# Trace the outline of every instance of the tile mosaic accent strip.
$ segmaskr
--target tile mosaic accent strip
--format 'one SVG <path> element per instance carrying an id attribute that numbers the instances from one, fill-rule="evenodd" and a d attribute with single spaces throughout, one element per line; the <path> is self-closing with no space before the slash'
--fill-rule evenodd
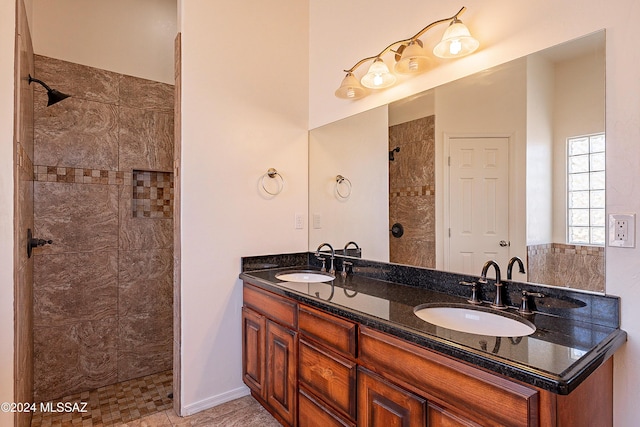
<path id="1" fill-rule="evenodd" d="M 174 184 L 173 173 L 168 172 L 148 171 L 144 171 L 134 170 L 132 183 L 133 187 L 133 195 L 132 208 L 134 217 L 143 218 L 173 218 L 173 206 Z"/>
<path id="2" fill-rule="evenodd" d="M 131 182 L 132 173 L 128 172 L 109 170 L 81 168 L 48 166 L 42 165 L 38 165 L 34 167 L 34 180 L 40 182 L 60 182 L 84 184 L 119 185 Z"/>
<path id="3" fill-rule="evenodd" d="M 433 185 L 424 185 L 422 186 L 417 186 L 403 187 L 395 189 L 391 189 L 389 195 L 391 198 L 396 197 L 403 197 L 407 196 L 412 197 L 418 196 L 435 195 L 435 189 Z"/>

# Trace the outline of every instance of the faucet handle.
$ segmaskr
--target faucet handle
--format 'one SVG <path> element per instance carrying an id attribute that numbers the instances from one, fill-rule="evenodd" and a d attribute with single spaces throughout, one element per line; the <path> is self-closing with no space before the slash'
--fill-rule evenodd
<path id="1" fill-rule="evenodd" d="M 347 267 L 349 266 L 353 266 L 353 263 L 348 261 L 343 261 L 342 264 L 342 268 L 341 275 L 343 278 L 347 276 L 348 272 L 347 271 Z"/>
<path id="2" fill-rule="evenodd" d="M 470 303 L 474 305 L 478 305 L 482 304 L 478 297 L 478 283 L 474 282 L 470 282 L 462 281 L 458 284 L 465 286 L 470 286 L 471 288 L 471 298 L 467 300 Z"/>
<path id="3" fill-rule="evenodd" d="M 322 272 L 326 272 L 326 260 L 325 258 L 318 255 L 316 255 L 316 258 L 323 263 L 322 264 L 321 270 Z"/>
<path id="4" fill-rule="evenodd" d="M 531 292 L 524 290 L 522 292 L 521 304 L 518 310 L 520 314 L 524 315 L 528 315 L 533 314 L 529 307 L 529 296 L 534 297 L 541 298 L 545 296 L 544 294 L 537 292 Z"/>

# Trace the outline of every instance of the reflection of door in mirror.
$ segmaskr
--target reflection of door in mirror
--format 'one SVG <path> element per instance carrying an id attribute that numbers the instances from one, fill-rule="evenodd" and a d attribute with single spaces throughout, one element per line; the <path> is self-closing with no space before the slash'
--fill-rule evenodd
<path id="1" fill-rule="evenodd" d="M 466 137 L 448 139 L 449 151 L 449 218 L 444 220 L 448 222 L 449 250 L 445 252 L 445 269 L 468 274 L 478 274 L 486 261 L 493 260 L 502 266 L 508 265 L 509 257 L 509 138 L 501 138 Z"/>

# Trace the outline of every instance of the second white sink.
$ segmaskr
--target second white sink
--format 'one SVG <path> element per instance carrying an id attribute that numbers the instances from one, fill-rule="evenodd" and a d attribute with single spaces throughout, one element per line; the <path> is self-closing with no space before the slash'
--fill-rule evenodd
<path id="1" fill-rule="evenodd" d="M 328 273 L 310 270 L 300 270 L 296 271 L 288 271 L 280 273 L 277 273 L 275 277 L 280 280 L 288 282 L 307 283 L 311 283 L 328 282 L 334 280 L 336 277 Z"/>
<path id="2" fill-rule="evenodd" d="M 482 307 L 472 307 L 460 304 L 424 304 L 414 308 L 415 315 L 421 319 L 434 325 L 462 332 L 488 336 L 511 337 L 527 336 L 535 332 L 536 328 L 534 324 L 518 316 L 508 313 L 498 313 Z"/>

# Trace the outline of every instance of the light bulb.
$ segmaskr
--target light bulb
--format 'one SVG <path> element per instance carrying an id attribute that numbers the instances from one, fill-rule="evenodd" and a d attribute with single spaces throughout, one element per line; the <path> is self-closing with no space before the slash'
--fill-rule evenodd
<path id="1" fill-rule="evenodd" d="M 450 53 L 453 55 L 457 55 L 462 49 L 462 45 L 459 39 L 455 39 L 457 40 L 452 40 L 450 43 Z"/>
<path id="2" fill-rule="evenodd" d="M 353 87 L 349 87 L 346 94 L 348 98 L 354 98 L 355 96 L 355 91 Z"/>
<path id="3" fill-rule="evenodd" d="M 363 86 L 374 89 L 382 89 L 390 86 L 394 84 L 396 80 L 396 77 L 390 73 L 388 68 L 384 62 L 380 58 L 376 58 L 370 67 L 368 71 L 361 80 Z"/>

